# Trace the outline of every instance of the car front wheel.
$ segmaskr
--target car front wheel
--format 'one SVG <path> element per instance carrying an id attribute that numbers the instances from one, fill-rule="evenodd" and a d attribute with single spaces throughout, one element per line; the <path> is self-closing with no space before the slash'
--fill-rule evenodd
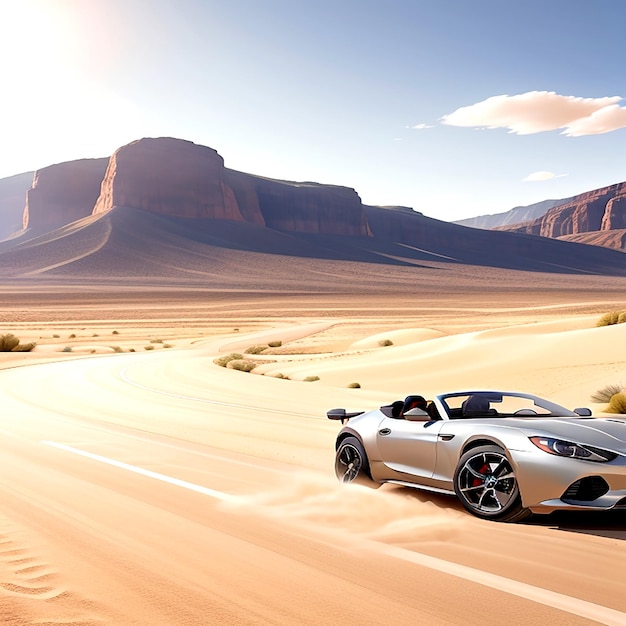
<path id="1" fill-rule="evenodd" d="M 462 456 L 455 471 L 454 480 L 455 491 L 463 506 L 475 516 L 486 519 L 510 522 L 517 522 L 530 516 L 531 512 L 523 507 L 515 472 L 504 450 L 497 445 L 487 445 L 471 449 Z"/>
<path id="2" fill-rule="evenodd" d="M 358 439 L 354 437 L 346 437 L 340 444 L 337 449 L 335 463 L 335 472 L 339 481 L 343 483 L 355 483 L 372 487 L 380 486 L 372 480 L 370 473 L 369 464 L 366 453 L 362 445 Z"/>

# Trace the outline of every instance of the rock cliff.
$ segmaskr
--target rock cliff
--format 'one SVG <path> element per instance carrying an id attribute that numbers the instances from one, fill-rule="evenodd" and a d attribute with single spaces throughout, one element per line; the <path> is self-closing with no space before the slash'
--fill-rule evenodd
<path id="1" fill-rule="evenodd" d="M 0 240 L 22 229 L 23 225 L 23 216 L 26 194 L 32 184 L 34 172 L 31 171 L 6 178 L 0 180 Z"/>
<path id="2" fill-rule="evenodd" d="M 168 216 L 198 219 L 224 219 L 238 221 L 246 221 L 240 210 L 233 190 L 225 181 L 225 171 L 222 157 L 213 149 L 186 141 L 170 138 L 145 138 L 119 148 L 110 158 L 102 184 L 101 193 L 93 210 L 94 214 L 104 212 L 116 206 L 133 207 Z M 250 221 L 262 222 L 260 215 L 248 214 Z"/>
<path id="3" fill-rule="evenodd" d="M 281 231 L 352 235 L 370 235 L 360 198 L 354 189 L 314 183 L 296 183 L 268 179 L 224 168 L 223 158 L 213 149 L 182 140 L 170 138 L 140 139 L 117 150 L 110 160 L 102 185 L 102 190 L 94 209 L 94 214 L 107 211 L 115 206 L 129 206 L 168 216 L 198 219 L 217 219 L 248 222 Z"/>
<path id="4" fill-rule="evenodd" d="M 602 220 L 600 230 L 611 230 L 626 229 L 626 187 L 623 193 L 610 199 L 606 206 Z"/>
<path id="5" fill-rule="evenodd" d="M 258 197 L 252 176 L 233 170 L 225 169 L 225 180 L 227 184 L 233 192 L 240 211 L 245 220 L 252 223 L 264 226 L 265 222 L 259 203 Z"/>
<path id="6" fill-rule="evenodd" d="M 371 236 L 362 202 L 354 189 L 344 187 L 305 182 L 300 183 L 274 180 L 255 176 L 247 175 L 249 183 L 253 186 L 260 209 L 267 227 L 280 231 L 357 236 Z"/>
<path id="7" fill-rule="evenodd" d="M 108 159 L 85 159 L 52 165 L 35 172 L 32 187 L 28 190 L 23 215 L 23 227 L 42 231 L 55 229 L 90 215 L 100 192 L 100 188 Z"/>
<path id="8" fill-rule="evenodd" d="M 501 227 L 497 230 L 505 230 L 554 238 L 561 238 L 588 233 L 626 228 L 626 182 L 623 182 L 575 196 L 569 201 L 554 207 L 547 211 L 543 216 L 531 221 L 520 224 Z M 597 240 L 619 242 L 620 238 L 601 238 Z"/>

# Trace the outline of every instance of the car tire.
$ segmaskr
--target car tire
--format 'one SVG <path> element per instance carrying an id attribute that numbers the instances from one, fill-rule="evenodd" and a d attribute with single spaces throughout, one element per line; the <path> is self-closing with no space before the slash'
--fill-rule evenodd
<path id="1" fill-rule="evenodd" d="M 461 456 L 454 475 L 454 490 L 466 510 L 479 518 L 507 522 L 518 522 L 531 516 L 532 512 L 523 507 L 518 484 L 514 469 L 504 449 L 496 445 L 484 445 L 470 450 Z"/>
<path id="2" fill-rule="evenodd" d="M 346 437 L 339 445 L 336 452 L 335 465 L 335 473 L 339 481 L 345 484 L 351 483 L 363 485 L 376 488 L 380 485 L 372 480 L 367 455 L 360 441 L 354 437 Z"/>

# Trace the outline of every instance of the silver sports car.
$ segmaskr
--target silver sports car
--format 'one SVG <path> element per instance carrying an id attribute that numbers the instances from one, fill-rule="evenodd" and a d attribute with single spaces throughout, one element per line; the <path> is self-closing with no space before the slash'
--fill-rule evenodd
<path id="1" fill-rule="evenodd" d="M 326 416 L 344 424 L 336 440 L 335 472 L 340 481 L 378 486 L 385 482 L 457 496 L 468 511 L 481 518 L 504 521 L 519 521 L 535 513 L 547 513 L 557 510 L 593 510 L 626 509 L 626 418 L 593 418 L 589 409 L 570 410 L 530 394 L 498 391 L 464 391 L 438 395 L 431 402 L 420 396 L 414 395 L 368 412 L 347 413 L 344 409 L 331 409 Z"/>

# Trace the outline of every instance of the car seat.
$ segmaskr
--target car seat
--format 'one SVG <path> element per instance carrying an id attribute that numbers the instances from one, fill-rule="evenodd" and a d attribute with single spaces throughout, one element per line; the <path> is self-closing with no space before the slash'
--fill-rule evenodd
<path id="1" fill-rule="evenodd" d="M 396 400 L 391 405 L 391 417 L 397 419 L 402 418 L 402 416 L 404 405 L 404 400 Z"/>
<path id="2" fill-rule="evenodd" d="M 442 418 L 434 402 L 431 401 L 428 405 L 426 411 L 433 421 L 441 420 Z"/>
<path id="3" fill-rule="evenodd" d="M 490 403 L 487 397 L 480 395 L 471 395 L 462 404 L 462 413 L 463 417 L 467 417 L 488 416 L 497 415 L 497 411 L 490 408 Z"/>
<path id="4" fill-rule="evenodd" d="M 408 395 L 405 399 L 401 414 L 402 415 L 411 409 L 415 408 L 419 408 L 425 411 L 427 407 L 427 403 L 424 397 L 420 395 Z"/>

